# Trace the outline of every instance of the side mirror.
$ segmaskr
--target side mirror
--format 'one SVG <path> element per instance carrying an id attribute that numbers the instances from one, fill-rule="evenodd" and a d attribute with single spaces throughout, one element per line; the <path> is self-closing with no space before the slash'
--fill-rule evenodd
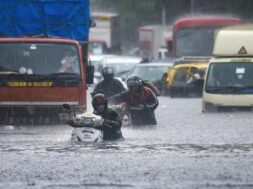
<path id="1" fill-rule="evenodd" d="M 86 70 L 87 68 L 86 73 L 86 80 L 87 84 L 93 84 L 94 76 L 94 66 L 92 65 L 87 65 Z"/>
<path id="2" fill-rule="evenodd" d="M 172 55 L 173 49 L 173 41 L 171 40 L 167 42 L 167 47 L 169 56 L 170 55 Z"/>
<path id="3" fill-rule="evenodd" d="M 63 104 L 62 107 L 65 111 L 69 111 L 67 112 L 73 111 L 74 115 L 75 118 L 76 115 L 74 111 L 69 104 Z"/>
<path id="4" fill-rule="evenodd" d="M 94 74 L 94 67 L 95 66 L 91 65 L 91 61 L 89 59 L 87 55 L 88 55 L 88 43 L 81 43 L 82 50 L 83 56 L 82 58 L 85 63 L 87 62 L 86 71 L 86 83 L 89 84 L 93 84 Z"/>
<path id="5" fill-rule="evenodd" d="M 96 23 L 94 19 L 90 19 L 90 27 L 96 27 Z"/>
<path id="6" fill-rule="evenodd" d="M 66 120 L 65 123 L 71 126 L 72 126 L 76 125 L 74 124 L 74 120 Z"/>
<path id="7" fill-rule="evenodd" d="M 62 106 L 64 110 L 70 111 L 71 109 L 70 105 L 68 104 L 63 104 Z"/>

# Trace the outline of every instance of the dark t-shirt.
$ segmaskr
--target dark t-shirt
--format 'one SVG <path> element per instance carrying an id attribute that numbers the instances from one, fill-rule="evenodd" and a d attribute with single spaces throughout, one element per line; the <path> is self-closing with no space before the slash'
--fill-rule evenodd
<path id="1" fill-rule="evenodd" d="M 100 116 L 104 119 L 104 123 L 103 127 L 98 128 L 101 129 L 103 132 L 103 138 L 105 141 L 108 140 L 115 140 L 123 138 L 121 132 L 122 122 L 118 114 L 114 111 L 110 109 L 109 109 L 103 113 L 102 114 L 95 111 L 94 112 L 95 114 Z"/>
<path id="2" fill-rule="evenodd" d="M 94 89 L 93 94 L 94 95 L 98 93 L 102 93 L 108 98 L 116 94 L 118 94 L 125 90 L 125 89 L 120 81 L 116 79 L 113 79 L 108 81 L 104 80 L 98 83 Z"/>

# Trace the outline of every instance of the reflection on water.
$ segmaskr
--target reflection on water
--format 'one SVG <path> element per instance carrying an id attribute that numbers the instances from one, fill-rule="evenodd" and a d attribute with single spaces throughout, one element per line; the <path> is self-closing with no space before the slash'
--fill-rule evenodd
<path id="1" fill-rule="evenodd" d="M 144 152 L 153 153 L 165 153 L 185 155 L 197 157 L 208 156 L 223 156 L 228 155 L 232 156 L 241 155 L 245 153 L 248 155 L 253 155 L 253 143 L 241 143 L 239 142 L 233 143 L 232 139 L 227 143 L 221 143 L 214 141 L 215 137 L 212 133 L 203 134 L 198 136 L 196 131 L 189 130 L 185 135 L 189 134 L 189 137 L 195 138 L 199 137 L 201 139 L 209 136 L 213 137 L 209 142 L 205 143 L 205 141 L 195 143 L 195 139 L 187 143 L 183 140 L 179 141 L 183 130 L 179 132 L 177 130 L 173 131 L 163 126 L 163 127 L 159 125 L 155 127 L 135 128 L 123 128 L 123 132 L 126 139 L 122 141 L 95 143 L 72 142 L 71 139 L 72 128 L 64 126 L 54 127 L 12 127 L 8 126 L 0 129 L 0 153 L 7 153 L 11 152 L 18 153 L 46 153 L 50 152 L 57 153 L 104 153 L 110 152 L 124 153 L 128 152 L 133 153 L 140 153 Z M 176 142 L 170 139 L 174 137 Z M 211 131 L 205 130 L 206 133 Z"/>
<path id="2" fill-rule="evenodd" d="M 22 142 L 18 144 L 16 143 L 4 143 L 0 144 L 0 152 L 2 153 L 6 152 L 7 153 L 11 152 L 20 153 L 46 153 L 50 152 L 61 153 L 85 153 L 89 152 L 102 153 L 111 153 L 115 152 L 120 153 L 132 152 L 137 153 L 147 152 L 154 153 L 160 153 L 183 154 L 193 156 L 207 156 L 240 155 L 247 153 L 247 155 L 253 155 L 253 144 L 222 144 L 218 145 L 206 144 L 201 145 L 199 144 L 148 144 L 136 144 L 135 141 L 106 142 L 100 143 L 89 143 L 75 142 L 67 141 L 69 142 L 45 143 L 37 142 L 36 144 L 32 143 Z"/>

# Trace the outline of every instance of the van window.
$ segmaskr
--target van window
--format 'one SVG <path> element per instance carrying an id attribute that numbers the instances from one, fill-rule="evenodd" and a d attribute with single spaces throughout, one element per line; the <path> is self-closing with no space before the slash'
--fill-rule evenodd
<path id="1" fill-rule="evenodd" d="M 217 88 L 224 89 L 232 89 L 230 90 L 237 88 L 252 88 L 253 90 L 253 74 L 251 74 L 251 70 L 253 70 L 253 64 L 247 62 L 243 63 L 239 62 L 237 63 L 214 63 L 210 64 L 209 71 L 207 77 L 206 85 L 206 89 L 214 87 L 217 89 Z M 221 91 L 223 90 L 219 90 L 219 92 Z"/>

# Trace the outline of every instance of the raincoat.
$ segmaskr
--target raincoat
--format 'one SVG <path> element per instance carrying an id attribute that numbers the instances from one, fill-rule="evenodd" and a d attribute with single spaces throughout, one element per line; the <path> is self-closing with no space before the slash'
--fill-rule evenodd
<path id="1" fill-rule="evenodd" d="M 147 87 L 144 86 L 139 89 L 137 93 L 134 92 L 130 90 L 126 90 L 123 92 L 119 94 L 114 96 L 113 99 L 117 102 L 126 102 L 127 104 L 127 108 L 129 112 L 131 119 L 132 126 L 133 125 L 156 125 L 157 123 L 156 118 L 154 112 L 158 105 L 158 100 L 156 96 L 152 91 L 152 90 Z"/>
<path id="2" fill-rule="evenodd" d="M 110 109 L 107 109 L 105 112 L 101 113 L 94 111 L 94 114 L 101 116 L 104 120 L 102 126 L 100 126 L 96 129 L 99 129 L 103 131 L 103 140 L 105 141 L 112 140 L 123 139 L 122 133 L 121 130 L 122 122 L 118 114 L 114 111 Z"/>
<path id="3" fill-rule="evenodd" d="M 125 89 L 120 81 L 114 78 L 110 79 L 112 80 L 103 80 L 97 84 L 93 91 L 92 95 L 94 95 L 98 93 L 102 93 L 103 94 L 108 98 L 116 94 L 123 92 Z"/>

